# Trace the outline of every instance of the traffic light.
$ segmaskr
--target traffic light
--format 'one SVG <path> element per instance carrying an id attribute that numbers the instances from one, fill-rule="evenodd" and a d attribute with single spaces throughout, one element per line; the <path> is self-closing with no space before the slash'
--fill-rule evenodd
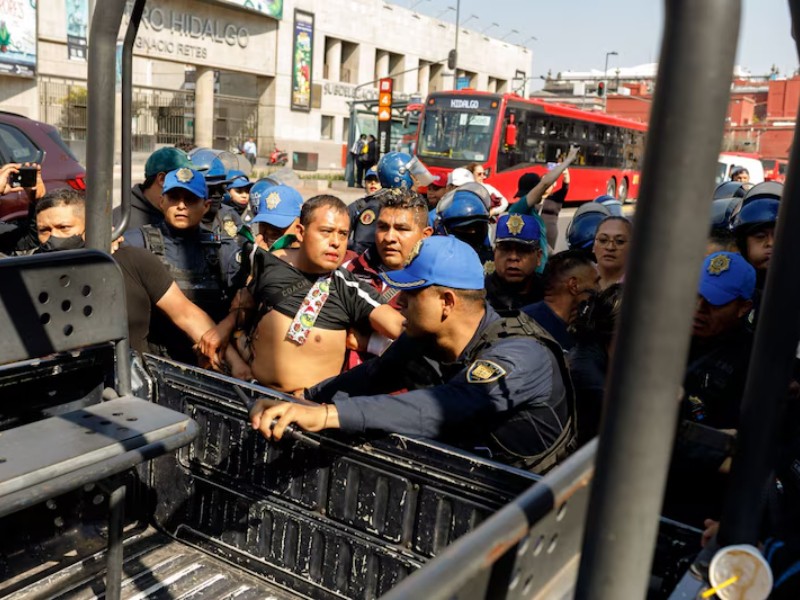
<path id="1" fill-rule="evenodd" d="M 604 82 L 600 82 L 599 84 L 598 82 L 597 95 L 599 97 L 603 97 L 605 94 L 605 84 Z"/>
<path id="2" fill-rule="evenodd" d="M 448 69 L 453 70 L 456 68 L 457 62 L 457 52 L 455 49 L 449 50 L 447 62 Z"/>

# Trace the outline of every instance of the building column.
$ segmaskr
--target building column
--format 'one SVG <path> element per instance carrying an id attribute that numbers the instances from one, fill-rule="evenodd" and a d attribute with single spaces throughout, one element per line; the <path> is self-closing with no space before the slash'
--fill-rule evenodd
<path id="1" fill-rule="evenodd" d="M 389 53 L 385 51 L 379 51 L 376 58 L 376 71 L 378 79 L 383 78 L 389 77 L 389 66 L 390 60 Z"/>
<path id="2" fill-rule="evenodd" d="M 418 81 L 418 90 L 417 90 L 423 99 L 423 102 L 429 93 L 430 63 L 423 63 L 420 67 L 417 79 Z"/>
<path id="3" fill-rule="evenodd" d="M 258 109 L 257 150 L 260 156 L 269 156 L 276 143 L 275 125 L 276 105 L 276 89 L 275 78 L 259 76 L 257 79 Z"/>
<path id="4" fill-rule="evenodd" d="M 197 66 L 196 70 L 195 91 L 195 104 L 194 127 L 195 144 L 199 147 L 211 148 L 213 141 L 214 113 L 214 70 L 208 67 Z"/>
<path id="5" fill-rule="evenodd" d="M 325 64 L 327 65 L 327 72 L 325 79 L 332 82 L 340 82 L 341 76 L 342 42 L 339 40 L 333 39 L 326 50 Z"/>

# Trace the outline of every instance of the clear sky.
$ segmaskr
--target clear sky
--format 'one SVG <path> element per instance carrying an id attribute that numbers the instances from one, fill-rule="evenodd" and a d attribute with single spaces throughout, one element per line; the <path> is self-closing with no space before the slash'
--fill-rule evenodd
<path id="1" fill-rule="evenodd" d="M 533 52 L 533 76 L 567 70 L 580 71 L 603 69 L 606 51 L 617 51 L 619 56 L 609 58 L 609 67 L 629 67 L 657 61 L 663 24 L 663 0 L 460 0 L 460 21 L 468 29 L 485 32 L 500 39 L 508 34 L 507 41 L 526 45 Z M 782 74 L 792 74 L 798 67 L 797 52 L 790 34 L 790 21 L 787 0 L 743 0 L 743 16 L 736 63 L 754 74 L 767 74 L 774 63 Z M 456 0 L 392 0 L 393 4 L 414 8 L 418 12 L 455 22 L 455 10 L 448 10 L 448 6 L 456 7 Z M 510 33 L 514 28 L 520 33 Z"/>

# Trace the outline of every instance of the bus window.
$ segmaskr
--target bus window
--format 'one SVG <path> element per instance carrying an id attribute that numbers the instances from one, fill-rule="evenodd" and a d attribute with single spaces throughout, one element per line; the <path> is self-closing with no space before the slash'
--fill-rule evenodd
<path id="1" fill-rule="evenodd" d="M 444 157 L 454 159 L 477 161 L 486 161 L 490 154 L 492 135 L 495 128 L 496 115 L 478 111 L 442 110 L 428 109 L 425 114 L 418 152 L 419 157 Z"/>

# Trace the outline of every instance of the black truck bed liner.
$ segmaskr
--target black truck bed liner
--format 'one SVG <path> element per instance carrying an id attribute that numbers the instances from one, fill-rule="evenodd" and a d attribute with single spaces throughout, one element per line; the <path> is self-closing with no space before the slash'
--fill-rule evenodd
<path id="1" fill-rule="evenodd" d="M 184 543 L 174 540 L 151 527 L 144 532 L 128 538 L 125 543 L 125 557 L 122 586 L 122 598 L 128 600 L 162 599 L 209 600 L 235 599 L 239 600 L 264 599 L 287 600 L 298 596 L 248 574 L 238 568 Z M 40 581 L 9 596 L 9 600 L 86 600 L 104 597 L 105 561 L 95 555 L 55 574 L 45 581 Z"/>

